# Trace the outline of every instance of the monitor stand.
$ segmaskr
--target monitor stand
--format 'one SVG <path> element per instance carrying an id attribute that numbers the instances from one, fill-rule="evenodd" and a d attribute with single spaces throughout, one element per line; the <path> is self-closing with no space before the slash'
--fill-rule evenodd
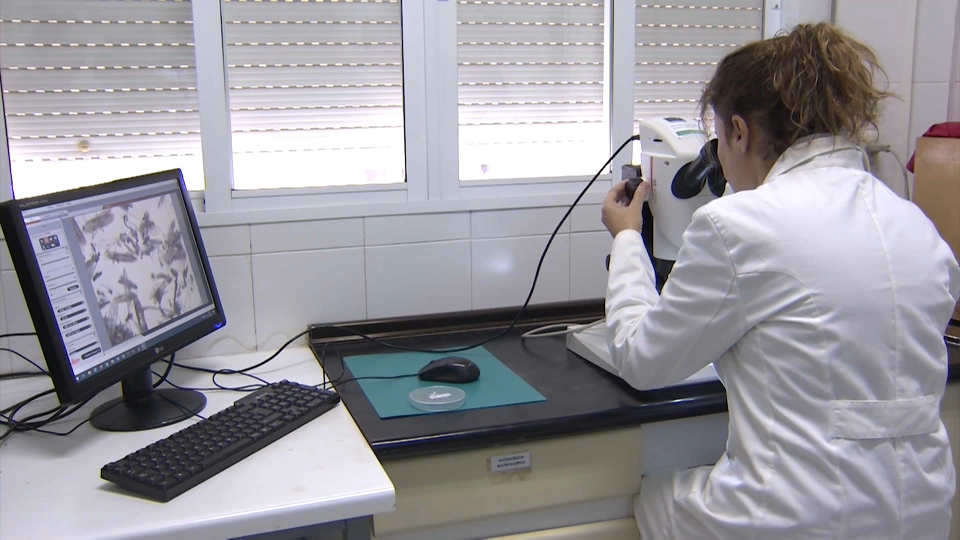
<path id="1" fill-rule="evenodd" d="M 621 377 L 611 358 L 606 339 L 606 324 L 601 324 L 581 331 L 571 333 L 567 335 L 567 348 L 579 356 L 616 376 Z M 719 380 L 712 362 L 687 379 L 667 387 L 681 386 Z"/>
<path id="2" fill-rule="evenodd" d="M 206 397 L 198 391 L 167 388 L 154 390 L 151 369 L 147 367 L 122 380 L 122 397 L 113 399 L 97 407 L 90 415 L 90 421 L 93 426 L 104 431 L 135 431 L 146 430 L 177 423 L 194 415 L 203 409 L 206 403 Z"/>

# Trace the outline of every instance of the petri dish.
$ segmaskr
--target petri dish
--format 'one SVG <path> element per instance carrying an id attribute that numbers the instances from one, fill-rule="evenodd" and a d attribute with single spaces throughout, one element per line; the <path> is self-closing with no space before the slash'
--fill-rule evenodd
<path id="1" fill-rule="evenodd" d="M 439 412 L 453 410 L 460 408 L 465 403 L 466 393 L 461 389 L 449 386 L 436 385 L 414 389 L 409 395 L 409 400 L 412 406 L 420 410 L 431 412 Z"/>

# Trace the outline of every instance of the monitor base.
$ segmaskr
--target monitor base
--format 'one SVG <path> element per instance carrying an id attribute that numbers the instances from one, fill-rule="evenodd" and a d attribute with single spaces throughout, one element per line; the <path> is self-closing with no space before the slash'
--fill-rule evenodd
<path id="1" fill-rule="evenodd" d="M 180 422 L 196 414 L 203 409 L 206 403 L 206 397 L 198 391 L 166 388 L 154 390 L 140 399 L 130 400 L 124 397 L 115 398 L 97 407 L 90 415 L 90 422 L 95 428 L 107 431 L 138 431 L 156 428 Z"/>

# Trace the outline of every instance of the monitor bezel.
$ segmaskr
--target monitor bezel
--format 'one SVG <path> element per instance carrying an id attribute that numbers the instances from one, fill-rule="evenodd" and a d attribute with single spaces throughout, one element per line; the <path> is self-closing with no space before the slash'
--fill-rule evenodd
<path id="1" fill-rule="evenodd" d="M 119 179 L 105 183 L 0 203 L 0 220 L 10 254 L 56 393 L 61 404 L 75 404 L 118 383 L 158 361 L 206 336 L 227 323 L 193 206 L 180 169 L 171 169 L 163 171 Z M 169 180 L 177 180 L 179 194 L 197 248 L 198 260 L 208 284 L 213 305 L 212 315 L 192 321 L 157 346 L 139 352 L 99 373 L 77 382 L 65 349 L 31 243 L 22 212 L 43 206 L 130 189 Z"/>

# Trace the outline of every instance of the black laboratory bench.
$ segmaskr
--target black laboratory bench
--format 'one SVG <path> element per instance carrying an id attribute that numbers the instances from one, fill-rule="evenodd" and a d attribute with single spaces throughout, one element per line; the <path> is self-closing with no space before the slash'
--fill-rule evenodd
<path id="1" fill-rule="evenodd" d="M 379 459 L 383 461 L 466 450 L 629 427 L 636 425 L 726 412 L 725 388 L 717 381 L 657 391 L 637 391 L 619 379 L 567 350 L 563 336 L 521 340 L 522 332 L 557 322 L 588 323 L 603 317 L 603 300 L 530 306 L 513 329 L 483 346 L 545 397 L 546 401 L 511 406 L 448 412 L 440 414 L 381 419 L 356 382 L 349 382 L 339 387 L 342 400 Z M 345 327 L 395 345 L 432 350 L 470 346 L 502 333 L 517 315 L 516 308 L 367 321 L 332 326 L 312 324 L 309 330 L 310 347 L 333 380 L 353 377 L 340 360 L 342 356 L 390 352 L 387 348 L 345 331 Z M 949 380 L 960 379 L 960 344 L 949 342 Z"/>

